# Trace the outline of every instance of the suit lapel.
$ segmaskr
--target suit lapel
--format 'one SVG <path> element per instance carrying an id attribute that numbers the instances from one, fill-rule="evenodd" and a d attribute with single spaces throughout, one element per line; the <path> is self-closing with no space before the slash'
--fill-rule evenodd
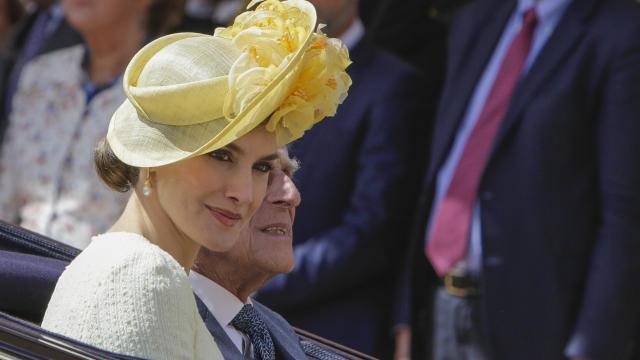
<path id="1" fill-rule="evenodd" d="M 561 62 L 568 58 L 572 50 L 579 44 L 585 29 L 585 19 L 594 8 L 595 0 L 587 1 L 574 1 L 566 11 L 553 33 L 538 55 L 527 75 L 521 81 L 517 88 L 509 108 L 501 125 L 493 145 L 493 154 L 504 140 L 506 136 L 522 117 L 520 116 L 526 105 L 540 89 L 542 85 L 549 83 L 549 78 L 557 71 L 561 71 Z"/>
<path id="2" fill-rule="evenodd" d="M 285 327 L 281 325 L 279 326 L 278 321 L 271 315 L 269 310 L 265 309 L 264 306 L 254 300 L 253 303 L 255 310 L 261 315 L 267 326 L 277 349 L 278 359 L 287 360 L 305 359 L 306 356 L 301 346 L 298 338 L 288 325 Z"/>
<path id="3" fill-rule="evenodd" d="M 448 64 L 453 67 L 447 72 L 451 75 L 442 97 L 433 139 L 432 156 L 426 179 L 431 183 L 445 159 L 454 140 L 458 129 L 477 83 L 482 75 L 506 24 L 517 2 L 511 1 L 501 1 L 494 5 L 491 14 L 481 14 L 477 23 L 470 25 L 465 34 L 469 34 L 471 40 L 461 39 L 465 45 L 458 55 L 458 62 L 454 64 Z"/>
<path id="4" fill-rule="evenodd" d="M 199 313 L 209 331 L 213 337 L 221 352 L 225 360 L 244 360 L 242 353 L 237 348 L 224 330 L 197 295 L 194 294 Z"/>

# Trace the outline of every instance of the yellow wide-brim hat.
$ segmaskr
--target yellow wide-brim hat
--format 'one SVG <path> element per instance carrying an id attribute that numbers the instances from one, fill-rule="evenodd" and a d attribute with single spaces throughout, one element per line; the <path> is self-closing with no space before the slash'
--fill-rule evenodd
<path id="1" fill-rule="evenodd" d="M 231 27 L 216 29 L 215 34 L 179 33 L 162 37 L 148 44 L 135 55 L 128 65 L 123 78 L 124 90 L 127 98 L 112 116 L 108 129 L 107 140 L 115 155 L 126 164 L 137 167 L 158 167 L 203 154 L 228 145 L 266 121 L 267 130 L 274 132 L 279 146 L 295 140 L 316 123 L 326 117 L 334 115 L 337 107 L 345 99 L 351 80 L 345 70 L 350 63 L 347 50 L 339 40 L 326 37 L 317 25 L 315 8 L 305 0 L 268 0 L 250 2 L 249 8 L 260 2 L 256 9 L 239 15 Z"/>

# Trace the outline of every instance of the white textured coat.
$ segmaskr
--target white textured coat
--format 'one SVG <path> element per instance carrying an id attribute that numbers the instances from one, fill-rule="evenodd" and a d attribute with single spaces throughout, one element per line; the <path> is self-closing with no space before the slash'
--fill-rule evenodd
<path id="1" fill-rule="evenodd" d="M 68 266 L 60 278 L 50 301 L 42 323 L 43 328 L 78 340 L 112 352 L 151 359 L 224 359 L 200 317 L 186 272 L 173 257 L 140 235 L 129 233 L 108 233 L 93 238 L 89 246 L 75 259 Z"/>

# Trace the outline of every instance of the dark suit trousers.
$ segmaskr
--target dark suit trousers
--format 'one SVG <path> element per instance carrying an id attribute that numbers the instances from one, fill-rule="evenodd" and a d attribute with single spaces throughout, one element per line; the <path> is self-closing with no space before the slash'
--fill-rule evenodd
<path id="1" fill-rule="evenodd" d="M 483 328 L 481 317 L 480 297 L 470 297 L 464 298 L 451 295 L 441 286 L 436 293 L 433 308 L 433 326 L 432 333 L 433 338 L 432 360 L 484 360 L 489 359 L 484 341 Z"/>

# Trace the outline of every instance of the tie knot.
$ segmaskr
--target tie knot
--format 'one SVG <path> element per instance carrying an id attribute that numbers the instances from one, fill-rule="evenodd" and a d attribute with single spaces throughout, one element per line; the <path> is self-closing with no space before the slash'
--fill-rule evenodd
<path id="1" fill-rule="evenodd" d="M 263 321 L 255 310 L 251 304 L 245 304 L 242 308 L 240 312 L 233 318 L 231 324 L 239 330 L 243 332 L 248 334 L 253 331 L 254 331 L 263 325 Z"/>
<path id="2" fill-rule="evenodd" d="M 538 19 L 535 7 L 533 7 L 529 9 L 523 14 L 523 27 L 534 27 L 537 23 Z"/>
<path id="3" fill-rule="evenodd" d="M 260 360 L 275 360 L 275 349 L 273 341 L 265 323 L 253 306 L 249 304 L 245 304 L 241 310 L 233 319 L 230 323 L 238 330 L 248 335 L 254 347 L 255 359 Z"/>

